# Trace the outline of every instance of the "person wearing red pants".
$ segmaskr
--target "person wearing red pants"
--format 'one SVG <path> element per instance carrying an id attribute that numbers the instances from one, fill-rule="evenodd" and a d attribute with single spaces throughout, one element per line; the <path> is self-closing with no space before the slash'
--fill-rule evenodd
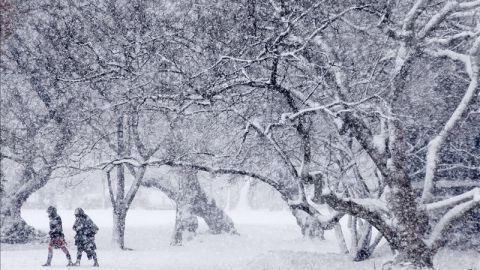
<path id="1" fill-rule="evenodd" d="M 60 217 L 57 213 L 56 207 L 50 206 L 47 210 L 48 215 L 50 220 L 49 227 L 50 225 L 49 237 L 50 235 L 50 240 L 48 248 L 48 255 L 47 262 L 42 266 L 50 266 L 53 254 L 53 249 L 57 249 L 60 248 L 66 255 L 68 262 L 67 266 L 72 266 L 73 264 L 71 260 L 71 257 L 67 248 L 66 247 L 66 243 L 64 237 L 62 225 L 62 221 Z"/>

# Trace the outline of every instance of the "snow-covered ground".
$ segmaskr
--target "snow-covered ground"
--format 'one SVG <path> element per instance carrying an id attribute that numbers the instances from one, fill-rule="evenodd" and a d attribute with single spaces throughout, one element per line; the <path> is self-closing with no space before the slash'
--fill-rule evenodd
<path id="1" fill-rule="evenodd" d="M 100 228 L 97 239 L 99 261 L 101 268 L 106 270 L 141 269 L 206 269 L 210 270 L 221 269 L 266 269 L 271 270 L 289 269 L 368 270 L 381 269 L 382 264 L 391 256 L 386 248 L 382 248 L 369 261 L 359 262 L 352 262 L 347 256 L 339 254 L 333 231 L 326 232 L 326 241 L 313 241 L 302 238 L 294 219 L 288 212 L 254 211 L 234 211 L 230 213 L 240 234 L 239 236 L 223 235 L 209 235 L 205 224 L 200 224 L 200 232 L 194 240 L 185 242 L 183 246 L 173 247 L 169 245 L 175 215 L 174 211 L 133 210 L 127 216 L 126 245 L 133 251 L 121 251 L 112 247 L 111 242 L 112 219 L 110 210 L 94 210 L 86 211 Z M 21 270 L 44 269 L 41 265 L 46 259 L 47 252 L 46 245 L 1 245 L 1 270 Z M 472 251 L 464 252 L 444 250 L 435 259 L 436 268 L 440 270 L 465 270 L 469 269 L 480 270 L 480 254 Z M 75 257 L 75 247 L 73 243 L 73 210 L 60 210 L 66 236 L 71 254 Z M 40 229 L 47 230 L 48 220 L 45 212 L 37 210 L 23 210 L 23 215 L 28 223 Z M 66 260 L 61 250 L 55 250 L 51 268 L 65 268 Z M 90 269 L 92 262 L 86 259 L 84 255 L 80 269 Z"/>

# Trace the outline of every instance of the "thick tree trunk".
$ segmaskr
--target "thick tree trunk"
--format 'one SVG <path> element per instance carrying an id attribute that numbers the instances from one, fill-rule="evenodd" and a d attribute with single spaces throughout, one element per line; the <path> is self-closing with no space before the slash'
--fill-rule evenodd
<path id="1" fill-rule="evenodd" d="M 237 234 L 234 224 L 230 217 L 221 209 L 218 207 L 213 199 L 209 199 L 205 196 L 200 196 L 197 204 L 193 206 L 193 213 L 198 216 L 204 219 L 204 220 L 208 226 L 211 233 L 214 234 L 228 233 L 231 234 Z"/>
<path id="2" fill-rule="evenodd" d="M 416 252 L 411 252 L 413 251 L 412 247 L 406 250 L 399 250 L 395 256 L 391 266 L 389 269 L 394 270 L 433 270 L 433 257 L 435 253 L 426 247 L 422 247 L 423 245 L 419 243 L 411 243 L 413 246 L 420 247 Z"/>
<path id="3" fill-rule="evenodd" d="M 189 188 L 185 189 L 185 192 L 192 192 L 191 196 L 186 196 L 192 199 L 189 203 L 191 204 L 193 214 L 204 219 L 209 228 L 211 233 L 216 234 L 226 233 L 235 234 L 237 233 L 233 222 L 229 216 L 221 209 L 216 205 L 215 199 L 208 198 L 204 190 L 201 186 L 199 182 L 195 172 L 189 179 Z"/>
<path id="4" fill-rule="evenodd" d="M 196 222 L 189 218 L 189 214 L 183 213 L 187 211 L 196 216 L 203 218 L 208 226 L 211 233 L 215 234 L 226 233 L 236 234 L 237 232 L 233 222 L 229 216 L 221 209 L 216 204 L 215 200 L 209 198 L 200 184 L 196 175 L 196 173 L 191 172 L 191 176 L 184 172 L 183 177 L 181 181 L 185 181 L 178 189 L 156 180 L 144 180 L 141 184 L 147 187 L 154 187 L 159 189 L 167 195 L 171 199 L 176 202 L 177 206 L 177 219 L 184 220 L 189 219 L 192 224 Z M 179 209 L 189 209 L 179 213 L 178 206 L 186 204 L 186 205 Z M 191 227 L 189 224 L 187 227 Z"/>
<path id="5" fill-rule="evenodd" d="M 198 227 L 198 221 L 196 216 L 203 218 L 207 224 L 211 233 L 216 234 L 225 233 L 229 233 L 233 234 L 237 233 L 232 220 L 218 207 L 213 199 L 209 199 L 199 183 L 196 170 L 191 170 L 183 169 L 181 172 L 181 178 L 179 181 L 179 190 L 175 197 L 177 208 L 176 220 L 174 234 L 172 238 L 172 245 L 180 245 L 182 241 L 186 237 L 192 237 L 195 233 Z"/>
<path id="6" fill-rule="evenodd" d="M 50 171 L 42 177 L 35 174 L 32 163 L 28 163 L 25 170 L 23 172 L 23 178 L 18 184 L 11 187 L 2 196 L 1 200 L 0 223 L 0 230 L 1 242 L 6 243 L 24 243 L 37 240 L 46 241 L 46 234 L 35 229 L 31 226 L 27 224 L 21 216 L 21 207 L 31 195 L 45 185 L 50 175 Z"/>
<path id="7" fill-rule="evenodd" d="M 416 197 L 407 174 L 405 173 L 406 155 L 402 123 L 397 120 L 390 120 L 389 125 L 390 130 L 389 145 L 391 156 L 388 168 L 389 174 L 386 178 L 387 185 L 389 186 L 391 191 L 388 197 L 390 207 L 394 216 L 398 223 L 397 227 L 398 235 L 396 243 L 390 243 L 399 253 L 395 260 L 395 265 L 412 265 L 413 269 L 424 269 L 433 268 L 433 258 L 434 252 L 424 243 L 423 238 L 428 229 L 428 218 L 425 210 L 421 210 L 416 201 Z"/>
<path id="8" fill-rule="evenodd" d="M 296 208 L 292 208 L 291 211 L 293 215 L 296 219 L 297 223 L 301 230 L 302 235 L 311 239 L 325 239 L 324 236 L 324 231 L 321 224 L 318 220 L 302 210 Z"/>
<path id="9" fill-rule="evenodd" d="M 174 246 L 182 245 L 184 239 L 191 240 L 195 235 L 198 228 L 198 220 L 196 216 L 192 212 L 192 207 L 188 203 L 178 202 L 176 209 L 176 217 L 174 231 L 172 238 L 171 245 L 176 245 Z"/>
<path id="10" fill-rule="evenodd" d="M 21 244 L 36 240 L 46 240 L 46 234 L 42 232 L 38 231 L 31 226 L 27 224 L 21 216 L 21 207 L 24 201 L 25 200 L 14 199 L 6 197 L 2 199 L 0 215 L 0 237 L 2 243 Z"/>
<path id="11" fill-rule="evenodd" d="M 176 216 L 174 232 L 172 238 L 171 245 L 181 245 L 183 240 L 185 239 L 189 240 L 193 238 L 195 234 L 198 227 L 198 222 L 197 218 L 193 213 L 193 206 L 196 195 L 196 192 L 194 182 L 196 178 L 196 175 L 194 171 L 182 170 L 182 176 L 178 183 L 179 185 L 179 191 L 176 197 Z"/>

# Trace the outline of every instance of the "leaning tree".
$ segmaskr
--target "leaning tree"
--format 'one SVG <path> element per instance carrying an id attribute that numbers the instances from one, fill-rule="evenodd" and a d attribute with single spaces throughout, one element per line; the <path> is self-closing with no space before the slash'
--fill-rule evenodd
<path id="1" fill-rule="evenodd" d="M 58 65 L 52 60 L 64 57 L 61 42 L 51 39 L 60 25 L 52 24 L 51 28 L 43 27 L 43 20 L 33 20 L 30 24 L 20 25 L 2 45 L 2 92 L 1 137 L 2 181 L 3 187 L 2 192 L 1 225 L 2 241 L 14 243 L 29 241 L 41 235 L 30 226 L 25 223 L 21 216 L 21 208 L 30 195 L 44 186 L 50 179 L 53 173 L 64 163 L 76 136 L 75 127 L 78 123 L 78 112 L 82 109 L 74 101 L 78 96 L 71 91 L 68 87 L 51 76 L 52 72 L 63 72 L 71 68 L 75 68 L 75 63 Z M 36 32 L 37 40 L 29 38 Z"/>
<path id="2" fill-rule="evenodd" d="M 445 3 L 419 0 L 412 3 L 396 3 L 392 1 L 377 3 L 362 3 L 339 5 L 317 2 L 272 4 L 274 13 L 281 17 L 283 26 L 271 31 L 274 37 L 266 40 L 266 46 L 258 46 L 256 57 L 245 55 L 232 55 L 223 59 L 257 67 L 270 66 L 271 76 L 264 78 L 246 73 L 246 83 L 258 87 L 269 88 L 281 95 L 285 93 L 302 105 L 298 110 L 286 110 L 279 123 L 299 123 L 305 115 L 323 118 L 323 122 L 335 124 L 339 135 L 353 138 L 369 156 L 384 183 L 380 198 L 349 198 L 336 193 L 332 187 L 325 183 L 321 196 L 332 208 L 366 220 L 380 231 L 397 255 L 393 264 L 394 268 L 409 265 L 412 269 L 433 268 L 433 255 L 444 243 L 451 224 L 479 205 L 479 189 L 473 189 L 460 195 L 440 200 L 433 198 L 433 189 L 443 147 L 449 144 L 448 139 L 462 121 L 467 124 L 473 121 L 468 113 L 472 108 L 472 101 L 478 90 L 478 67 L 480 44 L 478 33 L 478 21 L 474 19 L 480 5 L 478 1 L 453 1 Z M 439 97 L 418 94 L 418 91 L 431 92 L 439 82 L 434 75 L 444 72 L 456 74 L 457 80 L 453 82 L 452 93 L 462 96 L 454 103 L 450 102 L 446 114 L 438 113 L 429 116 L 438 121 L 425 135 L 428 139 L 408 149 L 409 137 L 414 127 L 423 124 L 412 120 L 409 115 L 422 114 L 420 110 L 408 110 L 415 102 L 432 109 Z M 411 167 L 407 165 L 411 153 L 423 155 L 423 188 L 420 196 L 412 187 Z M 306 83 L 317 78 L 327 91 L 319 96 L 315 88 L 302 88 L 301 82 Z M 440 209 L 446 209 L 438 221 L 433 222 L 432 215 Z M 292 62 L 298 67 L 293 73 L 289 67 Z M 287 80 L 295 74 L 297 79 Z"/>

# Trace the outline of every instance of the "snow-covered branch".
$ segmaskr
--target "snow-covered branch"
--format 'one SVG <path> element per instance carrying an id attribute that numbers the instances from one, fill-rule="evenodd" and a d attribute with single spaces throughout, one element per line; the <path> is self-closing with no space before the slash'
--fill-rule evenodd
<path id="1" fill-rule="evenodd" d="M 416 19 L 417 19 L 421 12 L 421 8 L 429 1 L 427 0 L 417 0 L 410 10 L 409 10 L 404 19 L 403 22 L 402 30 L 405 31 L 410 31 L 414 24 Z"/>
<path id="2" fill-rule="evenodd" d="M 461 10 L 471 10 L 480 7 L 480 1 L 478 0 L 474 1 L 472 1 L 459 3 L 458 8 Z"/>
<path id="3" fill-rule="evenodd" d="M 450 210 L 444 215 L 442 217 L 434 227 L 430 236 L 426 242 L 429 247 L 435 250 L 441 247 L 442 243 L 444 243 L 445 235 L 451 227 L 453 222 L 462 217 L 467 212 L 475 207 L 478 207 L 480 204 L 480 195 L 478 191 L 477 191 L 473 199 L 462 203 L 454 207 Z"/>
<path id="4" fill-rule="evenodd" d="M 460 60 L 465 64 L 466 70 L 470 77 L 470 82 L 466 91 L 462 99 L 439 133 L 429 142 L 427 151 L 426 162 L 426 172 L 424 182 L 424 188 L 422 194 L 422 202 L 430 201 L 432 197 L 433 183 L 435 171 L 437 167 L 438 158 L 438 154 L 449 133 L 461 119 L 461 118 L 465 113 L 476 92 L 478 92 L 478 79 L 479 67 L 476 59 L 480 41 L 480 37 L 478 37 L 474 43 L 470 52 L 471 55 L 467 55 L 459 54 L 448 50 L 438 51 L 439 55 L 444 55 L 456 60 Z"/>
<path id="5" fill-rule="evenodd" d="M 118 165 L 127 164 L 131 165 L 135 167 L 140 167 L 144 165 L 146 163 L 142 162 L 141 162 L 134 158 L 130 157 L 127 157 L 123 158 L 115 159 L 109 162 L 100 164 L 100 166 L 103 170 L 108 171 L 110 171 Z"/>
<path id="6" fill-rule="evenodd" d="M 475 198 L 475 196 L 480 196 L 480 187 L 479 189 L 478 187 L 459 195 L 442 200 L 437 202 L 431 203 L 425 205 L 427 211 L 432 211 L 436 210 L 453 206 Z"/>
<path id="7" fill-rule="evenodd" d="M 331 103 L 325 105 L 313 107 L 310 107 L 305 109 L 299 110 L 299 111 L 295 113 L 291 113 L 282 115 L 282 119 L 288 118 L 289 119 L 293 120 L 305 114 L 314 112 L 319 111 L 324 111 L 329 114 L 335 117 L 337 116 L 337 112 L 335 110 L 331 110 L 331 108 L 333 108 L 337 106 L 342 106 L 341 111 L 341 112 L 345 112 L 347 111 L 343 108 L 346 106 L 347 108 L 357 106 L 373 99 L 378 98 L 378 96 L 374 95 L 367 97 L 355 102 L 335 101 Z"/>
<path id="8" fill-rule="evenodd" d="M 218 168 L 201 165 L 193 163 L 180 162 L 176 161 L 168 160 L 156 160 L 152 161 L 140 162 L 133 158 L 124 158 L 122 159 L 117 159 L 107 163 L 107 164 L 102 167 L 109 172 L 115 165 L 126 164 L 131 165 L 135 167 L 154 166 L 166 166 L 184 168 L 188 168 L 208 172 L 214 174 L 226 174 L 246 176 L 259 180 L 271 186 L 277 190 L 285 196 L 283 185 L 265 176 L 252 172 L 246 170 L 230 168 Z"/>
<path id="9" fill-rule="evenodd" d="M 254 121 L 251 121 L 247 120 L 248 122 L 247 128 L 252 127 L 255 131 L 269 142 L 273 146 L 275 150 L 280 156 L 284 162 L 287 167 L 287 168 L 292 175 L 294 177 L 298 177 L 298 172 L 291 160 L 281 148 L 279 144 L 276 141 L 271 135 L 271 134 L 266 132 L 259 124 Z M 268 129 L 269 132 L 272 129 Z"/>
<path id="10" fill-rule="evenodd" d="M 447 2 L 441 10 L 431 18 L 423 28 L 417 35 L 417 39 L 422 39 L 426 37 L 429 33 L 430 32 L 440 24 L 448 14 L 452 12 L 458 5 L 458 3 L 456 2 Z"/>
<path id="11" fill-rule="evenodd" d="M 447 45 L 454 41 L 459 40 L 475 37 L 475 36 L 480 34 L 480 33 L 476 33 L 472 31 L 464 31 L 450 36 L 431 38 L 427 39 L 427 44 L 432 44 Z"/>
<path id="12" fill-rule="evenodd" d="M 302 51 L 307 47 L 308 43 L 312 41 L 315 37 L 319 35 L 319 33 L 325 29 L 332 24 L 332 23 L 341 18 L 346 14 L 354 10 L 359 10 L 364 8 L 368 6 L 354 6 L 346 9 L 339 13 L 334 15 L 323 21 L 322 25 L 318 27 L 309 34 L 305 39 L 300 47 L 292 51 L 282 53 L 281 56 L 294 56 L 298 53 Z"/>
<path id="13" fill-rule="evenodd" d="M 158 189 L 167 195 L 170 199 L 175 201 L 177 199 L 178 193 L 173 190 L 174 189 L 169 188 L 164 185 L 163 186 L 160 182 L 153 179 L 144 179 L 141 184 L 146 187 L 153 187 Z"/>
<path id="14" fill-rule="evenodd" d="M 146 166 L 140 166 L 136 171 L 136 173 L 134 175 L 135 178 L 128 191 L 125 197 L 125 199 L 127 207 L 129 207 L 133 200 L 138 190 L 141 185 L 146 169 Z"/>
<path id="15" fill-rule="evenodd" d="M 367 221 L 380 231 L 385 238 L 391 243 L 395 243 L 396 241 L 397 232 L 386 222 L 385 217 L 384 209 L 379 205 L 375 204 L 370 201 L 360 201 L 360 203 L 354 200 L 350 199 L 346 199 L 340 198 L 327 189 L 322 195 L 328 205 L 334 209 L 338 211 L 345 212 L 354 216 L 359 217 Z"/>

